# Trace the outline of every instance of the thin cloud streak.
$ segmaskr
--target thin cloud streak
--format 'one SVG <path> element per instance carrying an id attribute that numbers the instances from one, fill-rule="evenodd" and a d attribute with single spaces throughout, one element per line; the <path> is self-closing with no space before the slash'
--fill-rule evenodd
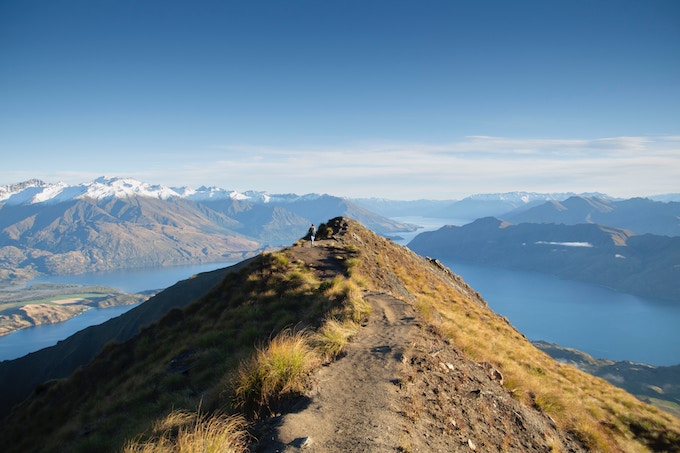
<path id="1" fill-rule="evenodd" d="M 111 162 L 104 175 L 132 177 L 148 182 L 174 186 L 190 186 L 211 185 L 234 190 L 261 190 L 273 193 L 293 192 L 301 194 L 313 192 L 352 197 L 379 197 L 395 199 L 459 199 L 472 194 L 517 191 L 552 192 L 601 192 L 620 197 L 644 196 L 680 191 L 680 136 L 616 137 L 589 139 L 522 139 L 486 136 L 470 136 L 460 141 L 446 144 L 377 142 L 359 143 L 343 147 L 279 147 L 275 148 L 247 145 L 233 145 L 178 155 L 159 164 L 160 155 L 150 156 L 145 169 L 140 171 L 139 162 Z M 38 177 L 51 182 L 62 181 L 70 183 L 84 182 L 102 176 L 101 172 L 80 169 L 61 173 L 51 171 L 40 174 L 19 171 L 3 175 L 11 178 L 8 183 Z"/>
<path id="2" fill-rule="evenodd" d="M 418 198 L 458 198 L 475 193 L 522 190 L 539 191 L 600 191 L 616 196 L 650 195 L 680 190 L 680 145 L 675 138 L 659 137 L 615 137 L 583 140 L 533 139 L 522 140 L 500 137 L 474 136 L 453 144 L 401 143 L 365 143 L 338 149 L 300 149 L 228 147 L 234 157 L 214 163 L 228 174 L 257 175 L 259 181 L 283 182 L 288 187 L 308 187 L 307 191 L 323 192 L 355 197 L 372 196 L 409 199 Z"/>

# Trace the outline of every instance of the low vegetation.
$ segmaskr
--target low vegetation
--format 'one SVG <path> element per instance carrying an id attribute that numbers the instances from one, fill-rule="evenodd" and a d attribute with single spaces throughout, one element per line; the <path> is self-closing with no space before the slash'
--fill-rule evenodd
<path id="1" fill-rule="evenodd" d="M 0 434 L 4 445 L 11 445 L 7 451 L 32 451 L 36 437 L 45 439 L 41 451 L 60 451 L 65 445 L 71 451 L 117 451 L 127 444 L 126 451 L 194 451 L 187 447 L 179 447 L 180 443 L 199 436 L 188 431 L 189 427 L 198 432 L 209 426 L 221 426 L 222 418 L 245 414 L 252 420 L 273 410 L 288 397 L 296 396 L 306 388 L 310 371 L 321 362 L 341 353 L 346 341 L 331 333 L 339 325 L 350 326 L 366 315 L 368 309 L 356 284 L 347 278 L 343 263 L 355 253 L 340 248 L 333 251 L 332 266 L 339 271 L 326 278 L 319 278 L 307 265 L 284 251 L 260 255 L 240 272 L 231 273 L 205 296 L 183 310 L 174 309 L 156 324 L 146 327 L 134 338 L 122 344 L 109 344 L 92 363 L 68 378 L 43 385 L 35 395 L 17 408 Z M 164 431 L 157 428 L 175 412 L 192 415 L 194 423 Z M 237 424 L 236 437 L 245 435 L 244 425 Z"/>
<path id="2" fill-rule="evenodd" d="M 301 394 L 305 389 L 306 379 L 309 374 L 319 363 L 319 356 L 310 344 L 309 335 L 305 332 L 295 332 L 290 329 L 286 329 L 274 337 L 264 348 L 259 348 L 255 354 L 238 367 L 234 381 L 235 408 L 239 409 L 248 415 L 256 416 L 263 410 L 270 410 L 277 407 L 281 400 L 291 396 Z"/>
<path id="3" fill-rule="evenodd" d="M 174 411 L 154 424 L 151 437 L 147 441 L 133 440 L 124 445 L 123 453 L 239 453 L 247 450 L 249 439 L 246 428 L 245 418 L 238 416 L 216 415 L 206 416 L 193 412 L 179 411 Z"/>

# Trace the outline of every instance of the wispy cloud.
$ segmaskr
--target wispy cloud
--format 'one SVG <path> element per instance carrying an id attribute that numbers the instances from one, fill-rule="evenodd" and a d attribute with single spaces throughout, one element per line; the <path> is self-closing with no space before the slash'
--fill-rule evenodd
<path id="1" fill-rule="evenodd" d="M 614 137 L 590 139 L 524 139 L 484 136 L 471 136 L 457 142 L 443 144 L 378 142 L 358 143 L 343 147 L 272 148 L 234 145 L 221 148 L 222 156 L 208 164 L 187 168 L 185 174 L 223 175 L 225 181 L 244 187 L 278 191 L 321 192 L 352 196 L 384 196 L 396 198 L 454 198 L 473 193 L 520 190 L 549 191 L 600 191 L 622 196 L 645 195 L 680 190 L 680 142 L 674 137 Z"/>
<path id="2" fill-rule="evenodd" d="M 267 147 L 248 145 L 221 146 L 192 153 L 146 156 L 146 162 L 111 162 L 105 173 L 111 175 L 133 177 L 153 183 L 195 186 L 204 184 L 239 190 L 264 190 L 274 193 L 287 192 L 306 193 L 313 192 L 355 197 L 385 197 L 399 199 L 432 198 L 460 198 L 471 194 L 523 190 L 541 192 L 567 191 L 582 192 L 598 191 L 617 196 L 640 196 L 680 191 L 680 136 L 611 137 L 588 139 L 551 139 L 535 138 L 523 139 L 487 136 L 471 136 L 455 142 L 440 143 L 365 142 L 333 147 Z M 24 176 L 71 182 L 76 178 L 81 182 L 102 175 L 100 171 L 83 167 L 75 171 Z M 17 176 L 11 183 L 24 179 Z"/>

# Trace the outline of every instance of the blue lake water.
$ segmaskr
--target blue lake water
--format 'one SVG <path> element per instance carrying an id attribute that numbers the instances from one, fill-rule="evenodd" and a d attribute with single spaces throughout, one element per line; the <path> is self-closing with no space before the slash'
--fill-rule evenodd
<path id="1" fill-rule="evenodd" d="M 642 298 L 590 284 L 565 280 L 545 274 L 495 268 L 441 259 L 444 263 L 482 295 L 494 311 L 507 317 L 512 324 L 531 340 L 543 340 L 583 351 L 595 357 L 616 360 L 626 360 L 657 365 L 680 365 L 680 301 L 674 303 Z"/>
<path id="2" fill-rule="evenodd" d="M 164 267 L 96 272 L 70 276 L 48 276 L 38 277 L 29 284 L 44 282 L 67 284 L 96 285 L 114 288 L 127 293 L 135 293 L 150 290 L 164 289 L 195 274 L 209 271 L 233 265 L 235 262 L 198 264 Z"/>
<path id="3" fill-rule="evenodd" d="M 133 293 L 151 290 L 164 289 L 195 274 L 231 266 L 234 262 L 165 267 L 159 268 L 96 272 L 72 276 L 61 276 L 41 277 L 28 284 L 44 282 L 67 284 L 96 285 L 114 288 L 129 293 Z M 137 305 L 129 305 L 106 308 L 94 308 L 64 322 L 37 326 L 24 329 L 0 337 L 0 361 L 18 358 L 43 348 L 51 346 L 88 326 L 97 325 L 122 314 Z"/>
<path id="4" fill-rule="evenodd" d="M 97 325 L 124 313 L 138 305 L 119 306 L 107 308 L 92 308 L 75 317 L 63 322 L 37 326 L 19 330 L 10 334 L 0 337 L 0 361 L 18 358 L 35 351 L 55 345 L 59 341 L 65 339 L 88 326 Z"/>

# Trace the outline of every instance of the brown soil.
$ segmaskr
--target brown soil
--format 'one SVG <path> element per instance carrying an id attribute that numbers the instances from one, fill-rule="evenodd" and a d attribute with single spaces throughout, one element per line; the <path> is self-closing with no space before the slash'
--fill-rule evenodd
<path id="1" fill-rule="evenodd" d="M 365 292 L 365 298 L 371 303 L 372 313 L 341 358 L 315 373 L 312 387 L 308 394 L 294 402 L 286 412 L 268 420 L 260 426 L 256 435 L 259 440 L 252 447 L 252 451 L 268 453 L 302 451 L 313 452 L 393 452 L 512 451 L 517 452 L 546 451 L 585 451 L 577 441 L 559 430 L 551 419 L 535 409 L 519 403 L 502 384 L 502 376 L 492 366 L 469 359 L 450 342 L 422 322 L 411 304 L 385 293 Z M 320 242 L 312 249 L 307 243 L 293 249 L 295 257 L 315 266 L 321 272 L 332 272 L 331 251 Z"/>

